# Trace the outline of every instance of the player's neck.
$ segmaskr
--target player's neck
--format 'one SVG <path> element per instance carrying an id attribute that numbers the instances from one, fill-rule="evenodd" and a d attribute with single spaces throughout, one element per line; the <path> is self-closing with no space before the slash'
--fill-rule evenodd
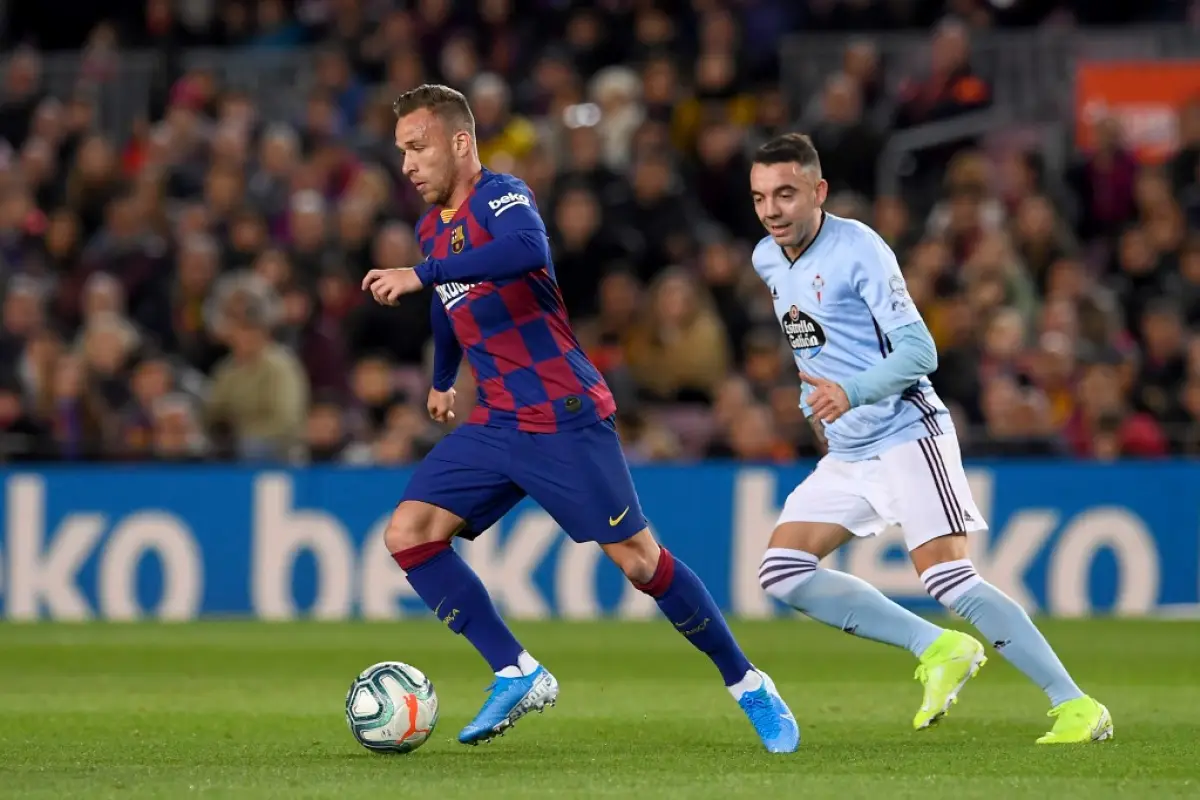
<path id="1" fill-rule="evenodd" d="M 807 249 L 819 233 L 821 228 L 824 213 L 821 208 L 817 208 L 814 212 L 813 217 L 808 228 L 808 232 L 804 238 L 795 246 L 784 246 L 783 250 L 786 257 L 793 262 L 799 258 Z"/>
<path id="2" fill-rule="evenodd" d="M 447 208 L 460 208 L 466 201 L 481 177 L 482 167 L 477 159 L 474 163 L 464 168 L 462 175 L 458 180 L 446 204 Z"/>

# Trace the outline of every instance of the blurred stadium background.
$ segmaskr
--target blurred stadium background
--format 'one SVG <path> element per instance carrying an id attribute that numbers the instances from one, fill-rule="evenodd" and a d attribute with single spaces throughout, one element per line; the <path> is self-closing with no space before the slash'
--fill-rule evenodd
<path id="1" fill-rule="evenodd" d="M 1037 693 L 999 662 L 950 739 L 905 743 L 911 692 L 904 657 L 788 619 L 739 622 L 739 632 L 804 711 L 806 787 L 813 796 L 1100 797 L 1120 786 L 1157 797 L 1195 795 L 1198 637 L 1193 623 L 1151 621 L 1200 607 L 1200 186 L 1200 1 L 1138 0 L 0 0 L 0 520 L 0 620 L 413 619 L 400 625 L 0 626 L 0 783 L 22 796 L 345 796 L 396 789 L 385 771 L 340 758 L 352 744 L 336 719 L 344 683 L 371 661 L 405 657 L 431 672 L 453 722 L 473 711 L 482 665 L 433 624 L 377 541 L 409 469 L 443 433 L 423 413 L 430 353 L 426 295 L 382 310 L 356 290 L 368 268 L 412 266 L 420 201 L 399 174 L 390 101 L 421 81 L 445 81 L 470 95 L 486 165 L 521 176 L 533 189 L 551 232 L 560 283 L 576 329 L 618 396 L 621 430 L 655 531 L 702 575 L 725 610 L 744 620 L 777 616 L 754 575 L 780 502 L 814 462 L 791 359 L 747 256 L 760 233 L 748 196 L 748 153 L 766 137 L 791 129 L 813 135 L 833 189 L 828 209 L 872 224 L 894 248 L 942 355 L 934 383 L 955 414 L 975 493 L 993 528 L 975 540 L 979 570 L 1038 615 L 1137 619 L 1052 622 L 1051 638 L 1134 741 L 1116 756 L 1029 754 L 1040 707 Z M 579 704 L 505 742 L 517 761 L 471 761 L 444 742 L 406 766 L 434 796 L 779 796 L 794 789 L 792 766 L 748 758 L 734 710 L 717 705 L 706 668 L 669 635 L 592 617 L 651 618 L 656 611 L 589 548 L 573 548 L 546 514 L 527 504 L 464 551 L 510 617 L 549 621 L 522 626 Z M 933 611 L 894 535 L 849 547 L 834 560 L 912 607 Z M 474 391 L 465 372 L 457 393 L 464 419 Z M 639 668 L 649 652 L 662 673 L 657 684 Z"/>

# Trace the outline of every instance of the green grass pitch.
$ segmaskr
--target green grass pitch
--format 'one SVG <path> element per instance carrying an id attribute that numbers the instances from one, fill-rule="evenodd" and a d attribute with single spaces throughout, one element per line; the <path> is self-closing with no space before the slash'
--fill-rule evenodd
<path id="1" fill-rule="evenodd" d="M 0 797 L 5 798 L 454 798 L 873 798 L 1068 798 L 1200 796 L 1200 624 L 1193 622 L 1099 621 L 1046 623 L 1045 631 L 1084 688 L 1107 704 L 1115 717 L 1116 741 L 1084 747 L 1046 748 L 1033 743 L 1049 724 L 1043 695 L 995 654 L 939 728 L 915 734 L 909 724 L 921 696 L 909 655 L 797 619 L 735 625 L 747 653 L 774 677 L 803 726 L 801 752 L 781 757 L 765 754 L 708 662 L 662 623 L 545 623 L 516 626 L 527 647 L 554 671 L 562 684 L 558 708 L 524 719 L 509 735 L 479 749 L 460 746 L 453 737 L 483 701 L 488 670 L 463 640 L 430 621 L 406 621 L 389 624 L 312 624 L 210 623 L 183 625 L 0 626 Z M 355 673 L 375 661 L 408 660 L 432 677 L 443 705 L 439 727 L 424 748 L 409 756 L 377 756 L 357 747 L 343 721 L 343 697 Z"/>

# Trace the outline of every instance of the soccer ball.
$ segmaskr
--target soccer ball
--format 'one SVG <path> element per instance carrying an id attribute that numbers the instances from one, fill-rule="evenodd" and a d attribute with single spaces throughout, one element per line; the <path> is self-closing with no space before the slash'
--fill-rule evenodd
<path id="1" fill-rule="evenodd" d="M 420 747 L 432 734 L 438 719 L 438 698 L 431 682 L 420 670 L 400 662 L 380 662 L 361 672 L 353 682 L 346 698 L 346 716 L 352 734 L 359 743 L 371 751 L 383 753 L 409 753 Z"/>

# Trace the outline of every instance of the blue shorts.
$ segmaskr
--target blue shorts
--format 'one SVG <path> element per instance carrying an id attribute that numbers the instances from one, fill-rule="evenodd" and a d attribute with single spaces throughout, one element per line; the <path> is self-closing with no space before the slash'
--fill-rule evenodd
<path id="1" fill-rule="evenodd" d="M 402 501 L 420 501 L 446 509 L 466 521 L 466 528 L 458 535 L 471 540 L 494 524 L 527 495 L 543 507 L 575 542 L 615 543 L 626 540 L 647 526 L 612 419 L 560 433 L 529 433 L 514 429 L 474 425 L 461 426 L 442 439 L 416 469 L 405 490 Z"/>

